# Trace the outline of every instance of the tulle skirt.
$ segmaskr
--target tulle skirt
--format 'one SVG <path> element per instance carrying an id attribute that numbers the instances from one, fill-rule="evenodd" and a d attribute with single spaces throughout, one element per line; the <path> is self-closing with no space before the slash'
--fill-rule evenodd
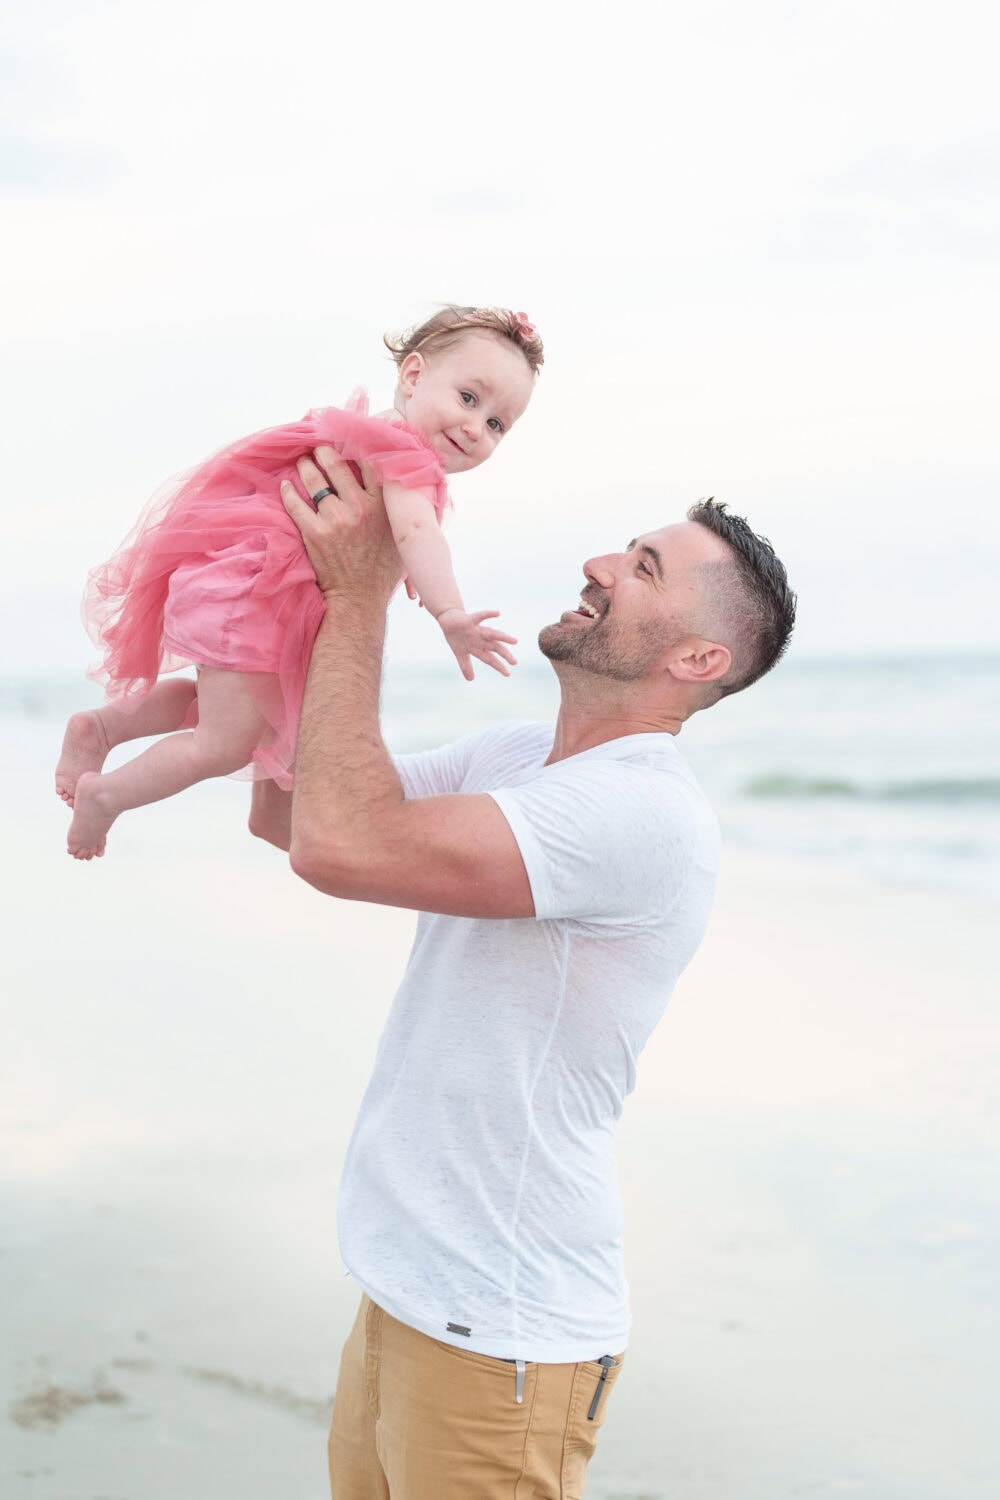
<path id="1" fill-rule="evenodd" d="M 359 392 L 345 409 L 329 407 L 311 411 L 299 422 L 269 429 L 229 445 L 201 466 L 173 480 L 153 498 L 138 523 L 111 559 L 91 572 L 83 604 L 84 622 L 103 658 L 87 674 L 105 687 L 109 700 L 126 709 L 141 702 L 162 674 L 195 664 L 259 675 L 248 680 L 267 727 L 251 763 L 241 776 L 274 778 L 284 789 L 291 786 L 298 721 L 311 651 L 325 604 L 298 530 L 280 498 L 279 483 L 290 479 L 303 494 L 294 461 L 320 444 L 331 444 L 346 460 L 370 462 L 381 479 L 432 490 L 439 520 L 448 503 L 443 471 L 434 449 L 420 431 L 367 416 L 365 398 Z"/>

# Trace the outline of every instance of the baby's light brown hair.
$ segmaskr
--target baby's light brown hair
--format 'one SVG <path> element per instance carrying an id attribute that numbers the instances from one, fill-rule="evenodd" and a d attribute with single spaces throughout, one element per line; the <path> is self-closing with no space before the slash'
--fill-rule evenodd
<path id="1" fill-rule="evenodd" d="M 513 344 L 522 353 L 536 377 L 544 360 L 543 344 L 526 314 L 499 308 L 480 308 L 446 304 L 424 322 L 400 335 L 383 338 L 398 368 L 410 353 L 446 348 L 455 344 L 465 331 L 490 332 Z"/>

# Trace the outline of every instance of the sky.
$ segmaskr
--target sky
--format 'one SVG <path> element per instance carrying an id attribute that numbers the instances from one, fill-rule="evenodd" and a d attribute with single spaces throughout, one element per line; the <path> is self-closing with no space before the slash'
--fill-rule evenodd
<path id="1" fill-rule="evenodd" d="M 714 493 L 772 539 L 801 598 L 795 652 L 826 655 L 1000 651 L 997 445 L 1000 243 L 1000 11 L 987 4 L 651 2 L 587 8 L 544 3 L 380 5 L 128 0 L 8 0 L 0 73 L 0 253 L 4 266 L 2 390 L 5 546 L 0 551 L 0 638 L 10 670 L 76 675 L 93 656 L 76 613 L 86 571 L 116 547 L 157 485 L 235 437 L 369 387 L 376 410 L 391 403 L 393 381 L 381 334 L 413 325 L 444 300 L 525 308 L 546 340 L 546 362 L 530 409 L 487 466 L 454 482 L 453 553 L 469 607 L 493 607 L 523 640 L 578 599 L 582 561 L 676 518 L 699 496 Z M 427 631 L 401 629 L 399 651 L 439 652 Z"/>

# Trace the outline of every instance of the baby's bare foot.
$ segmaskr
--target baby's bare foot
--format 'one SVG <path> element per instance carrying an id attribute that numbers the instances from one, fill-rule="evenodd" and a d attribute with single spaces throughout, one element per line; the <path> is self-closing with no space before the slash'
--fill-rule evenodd
<path id="1" fill-rule="evenodd" d="M 66 729 L 60 758 L 55 773 L 56 792 L 69 806 L 73 807 L 78 780 L 83 773 L 100 771 L 109 752 L 110 746 L 98 711 L 82 711 L 71 716 Z"/>
<path id="2" fill-rule="evenodd" d="M 104 779 L 99 774 L 87 771 L 81 774 L 77 780 L 73 819 L 70 826 L 67 845 L 68 853 L 76 859 L 85 860 L 104 855 L 106 844 L 106 835 L 117 815 L 117 811 L 109 806 L 109 798 L 104 788 Z"/>

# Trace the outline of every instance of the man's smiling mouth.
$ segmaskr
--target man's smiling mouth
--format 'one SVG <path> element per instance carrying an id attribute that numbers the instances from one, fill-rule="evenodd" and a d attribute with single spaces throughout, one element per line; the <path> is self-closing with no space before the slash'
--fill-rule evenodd
<path id="1" fill-rule="evenodd" d="M 599 622 L 605 617 L 611 601 L 604 596 L 597 603 L 581 596 L 580 604 L 571 612 L 588 619 Z"/>

